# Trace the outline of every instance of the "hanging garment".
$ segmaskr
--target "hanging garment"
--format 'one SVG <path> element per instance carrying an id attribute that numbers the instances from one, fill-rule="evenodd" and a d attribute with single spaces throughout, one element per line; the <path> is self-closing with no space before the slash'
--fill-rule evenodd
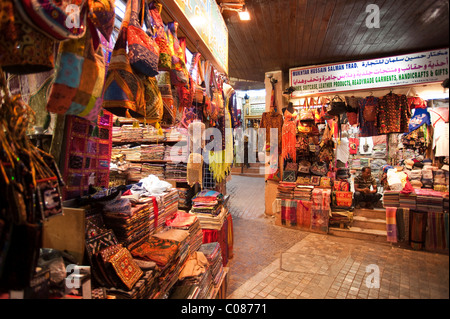
<path id="1" fill-rule="evenodd" d="M 418 108 L 414 110 L 414 114 L 411 118 L 408 126 L 409 132 L 411 132 L 415 130 L 424 124 L 431 125 L 430 115 L 426 108 Z"/>
<path id="2" fill-rule="evenodd" d="M 341 138 L 340 143 L 339 142 L 337 147 L 336 154 L 336 159 L 344 163 L 347 163 L 348 161 L 350 152 L 349 151 L 349 139 L 347 138 Z"/>
<path id="3" fill-rule="evenodd" d="M 393 93 L 389 93 L 380 99 L 377 114 L 376 127 L 377 125 L 378 134 L 399 133 L 404 133 L 408 132 L 408 125 L 411 115 L 407 100 L 406 95 L 398 95 Z"/>
<path id="4" fill-rule="evenodd" d="M 349 154 L 354 155 L 356 155 L 358 153 L 359 143 L 359 139 L 357 138 L 349 138 Z"/>
<path id="5" fill-rule="evenodd" d="M 270 132 L 272 128 L 277 129 L 278 131 L 278 148 L 281 148 L 283 121 L 283 117 L 280 113 L 274 112 L 266 112 L 261 115 L 263 116 L 262 117 L 260 127 L 261 128 L 266 130 L 265 134 L 266 138 L 266 145 L 270 147 L 270 141 L 271 143 L 270 136 Z"/>
<path id="6" fill-rule="evenodd" d="M 285 109 L 284 117 L 284 121 L 282 129 L 282 158 L 286 160 L 289 156 L 295 163 L 296 161 L 296 141 L 297 125 L 298 119 L 297 112 L 292 113 Z"/>
<path id="7" fill-rule="evenodd" d="M 434 127 L 439 123 L 445 123 L 449 122 L 449 108 L 447 107 L 436 107 L 434 108 L 429 108 L 428 111 L 430 115 L 431 123 Z"/>
<path id="8" fill-rule="evenodd" d="M 433 147 L 435 150 L 435 157 L 448 157 L 449 155 L 449 123 L 447 123 L 439 122 L 434 129 L 433 142 Z"/>
<path id="9" fill-rule="evenodd" d="M 421 98 L 416 96 L 417 97 L 408 97 L 407 100 L 410 111 L 411 111 L 414 109 L 423 108 L 427 108 L 427 102 Z"/>
<path id="10" fill-rule="evenodd" d="M 359 101 L 358 119 L 360 130 L 360 136 L 362 137 L 373 136 L 378 135 L 377 127 L 375 125 L 379 99 L 377 97 L 369 96 Z"/>

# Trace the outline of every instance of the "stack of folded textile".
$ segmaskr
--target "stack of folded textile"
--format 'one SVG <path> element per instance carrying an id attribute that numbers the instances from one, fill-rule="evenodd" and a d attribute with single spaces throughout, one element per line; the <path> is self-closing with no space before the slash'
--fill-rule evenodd
<path id="1" fill-rule="evenodd" d="M 198 193 L 192 200 L 193 205 L 190 212 L 194 214 L 198 217 L 202 229 L 221 229 L 226 216 L 227 210 L 223 206 L 223 195 L 217 191 L 209 190 L 205 189 Z"/>
<path id="2" fill-rule="evenodd" d="M 294 190 L 296 186 L 296 183 L 294 182 L 288 182 L 280 181 L 277 187 L 277 198 L 282 199 L 293 199 L 294 197 Z"/>
<path id="3" fill-rule="evenodd" d="M 161 142 L 165 140 L 165 138 L 164 134 L 160 135 L 156 129 L 152 126 L 147 126 L 145 129 L 144 127 L 142 132 L 143 136 L 143 140 L 146 142 Z"/>
<path id="4" fill-rule="evenodd" d="M 164 159 L 165 151 L 165 146 L 162 144 L 151 144 L 149 145 L 141 145 L 140 160 L 143 161 L 161 161 Z"/>
<path id="5" fill-rule="evenodd" d="M 143 129 L 140 127 L 136 128 L 131 125 L 123 125 L 121 128 L 121 142 L 130 142 L 141 141 L 143 137 Z"/>
<path id="6" fill-rule="evenodd" d="M 132 290 L 128 291 L 124 290 L 114 287 L 106 289 L 107 295 L 115 296 L 118 299 L 134 299 L 138 300 L 143 299 L 150 299 L 156 292 L 158 288 L 157 285 L 157 272 L 153 271 L 154 270 L 144 271 L 144 274 L 135 285 Z"/>
<path id="7" fill-rule="evenodd" d="M 121 142 L 122 140 L 122 132 L 121 127 L 113 126 L 112 129 L 112 142 Z"/>
<path id="8" fill-rule="evenodd" d="M 170 163 L 166 163 L 165 170 L 165 179 L 168 180 L 172 180 L 182 182 L 186 182 L 187 178 L 187 163 L 172 163 L 168 162 Z"/>
<path id="9" fill-rule="evenodd" d="M 176 254 L 174 255 L 172 264 L 168 267 L 162 270 L 161 275 L 159 278 L 159 285 L 161 290 L 167 292 L 170 290 L 177 281 L 181 270 L 187 259 L 189 255 L 189 232 L 184 230 L 174 229 L 169 229 L 152 236 L 164 240 L 171 240 L 179 243 L 178 249 Z"/>
<path id="10" fill-rule="evenodd" d="M 314 188 L 313 186 L 309 186 L 297 185 L 294 190 L 294 195 L 293 199 L 297 200 L 310 201 L 311 201 L 312 191 Z"/>
<path id="11" fill-rule="evenodd" d="M 141 172 L 142 168 L 142 164 L 138 163 L 130 163 L 129 162 L 127 171 L 128 175 L 128 178 L 133 181 L 138 181 L 142 178 L 142 174 Z"/>
<path id="12" fill-rule="evenodd" d="M 206 243 L 200 246 L 199 252 L 202 252 L 208 260 L 211 271 L 212 279 L 213 277 L 213 282 L 217 289 L 224 274 L 224 271 L 222 259 L 222 255 L 220 245 L 218 242 L 213 242 L 211 243 Z"/>
<path id="13" fill-rule="evenodd" d="M 155 232 L 157 233 L 161 232 L 166 226 L 166 220 L 171 218 L 178 210 L 178 191 L 175 189 L 171 189 L 165 192 L 161 195 L 155 195 L 158 206 L 157 227 L 156 225 Z"/>
<path id="14" fill-rule="evenodd" d="M 444 193 L 436 191 L 429 189 L 416 189 L 415 192 L 417 196 L 416 202 L 417 210 L 423 211 L 442 212 L 444 205 Z"/>
<path id="15" fill-rule="evenodd" d="M 150 212 L 148 204 L 139 204 L 132 207 L 129 199 L 120 199 L 115 203 L 105 206 L 103 210 L 104 221 L 108 228 L 112 229 L 118 240 L 124 247 L 130 249 L 148 238 L 149 234 L 149 224 Z"/>
<path id="16" fill-rule="evenodd" d="M 182 211 L 178 211 L 172 218 L 167 220 L 166 224 L 169 228 L 176 229 L 185 230 L 189 232 L 189 252 L 192 253 L 198 250 L 202 244 L 203 234 L 200 226 L 200 222 L 196 215 Z"/>
<path id="17" fill-rule="evenodd" d="M 383 203 L 384 207 L 399 207 L 399 196 L 400 192 L 398 191 L 396 191 L 386 190 L 383 195 Z"/>
<path id="18" fill-rule="evenodd" d="M 176 163 L 187 163 L 188 161 L 187 147 L 183 146 L 174 145 L 172 146 L 168 145 L 165 147 L 164 156 L 164 160 L 169 162 Z"/>
<path id="19" fill-rule="evenodd" d="M 195 195 L 195 189 L 193 188 L 186 188 L 178 187 L 179 196 L 179 200 L 178 209 L 180 209 L 186 211 L 190 211 L 192 207 L 192 199 Z"/>
<path id="20" fill-rule="evenodd" d="M 141 167 L 141 179 L 143 179 L 149 176 L 150 175 L 154 175 L 156 176 L 160 179 L 164 179 L 165 175 L 165 165 L 163 164 L 147 163 L 143 163 Z"/>
<path id="21" fill-rule="evenodd" d="M 136 146 L 132 147 L 128 145 L 126 145 L 120 147 L 120 153 L 124 155 L 125 155 L 126 162 L 127 161 L 140 161 L 141 146 Z"/>
<path id="22" fill-rule="evenodd" d="M 207 259 L 202 252 L 195 252 L 189 257 L 180 274 L 178 282 L 169 298 L 172 299 L 211 299 L 214 289 L 212 274 Z"/>
<path id="23" fill-rule="evenodd" d="M 408 208 L 414 210 L 416 209 L 416 202 L 417 196 L 415 192 L 413 192 L 408 194 L 400 193 L 399 196 L 399 207 L 404 208 Z"/>

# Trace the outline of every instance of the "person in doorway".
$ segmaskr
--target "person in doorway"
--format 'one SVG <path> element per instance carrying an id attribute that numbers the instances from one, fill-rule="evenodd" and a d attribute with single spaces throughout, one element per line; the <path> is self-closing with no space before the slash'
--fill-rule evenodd
<path id="1" fill-rule="evenodd" d="M 356 177 L 354 182 L 355 192 L 354 194 L 355 208 L 360 208 L 363 201 L 366 205 L 366 208 L 373 209 L 380 199 L 381 199 L 382 195 L 377 192 L 377 183 L 374 177 L 372 176 L 370 167 L 364 167 L 362 170 L 360 175 Z"/>

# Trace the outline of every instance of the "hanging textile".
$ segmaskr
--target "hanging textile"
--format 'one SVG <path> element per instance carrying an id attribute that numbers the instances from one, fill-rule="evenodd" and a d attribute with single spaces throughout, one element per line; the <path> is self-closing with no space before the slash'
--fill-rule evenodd
<path id="1" fill-rule="evenodd" d="M 386 225 L 387 237 L 387 241 L 396 243 L 397 241 L 397 229 L 396 218 L 397 208 L 395 207 L 386 207 Z"/>
<path id="2" fill-rule="evenodd" d="M 297 128 L 298 116 L 297 112 L 292 113 L 286 109 L 284 113 L 284 121 L 282 129 L 282 159 L 285 160 L 289 157 L 291 158 L 293 162 L 296 162 L 296 138 Z"/>
<path id="3" fill-rule="evenodd" d="M 448 213 L 434 212 L 428 212 L 427 217 L 428 215 L 427 224 L 427 230 L 425 242 L 425 248 L 428 250 L 444 250 L 449 248 L 447 244 L 446 236 L 445 221 L 445 215 L 447 215 L 447 221 L 448 219 Z"/>
<path id="4" fill-rule="evenodd" d="M 86 195 L 89 189 L 89 185 L 94 185 L 100 187 L 109 187 L 109 166 L 111 157 L 113 116 L 110 112 L 104 111 L 99 117 L 97 125 L 98 128 L 98 137 L 94 132 L 97 128 L 88 120 L 75 116 L 70 115 L 66 116 L 65 147 L 65 157 L 63 167 L 63 178 L 66 183 L 62 197 L 66 200 Z"/>
<path id="5" fill-rule="evenodd" d="M 358 121 L 360 129 L 360 137 L 366 137 L 378 135 L 376 124 L 377 116 L 377 112 L 379 100 L 377 97 L 369 96 L 359 101 L 358 117 Z"/>
<path id="6" fill-rule="evenodd" d="M 383 97 L 379 101 L 379 106 L 377 110 L 377 116 L 376 125 L 378 130 L 378 134 L 399 133 L 408 133 L 408 125 L 411 114 L 408 104 L 407 100 L 406 95 L 398 95 L 393 93 L 389 93 Z"/>
<path id="7" fill-rule="evenodd" d="M 397 237 L 398 242 L 408 242 L 409 240 L 409 229 L 410 209 L 408 208 L 398 208 L 396 212 Z"/>
<path id="8" fill-rule="evenodd" d="M 283 116 L 279 113 L 273 111 L 271 112 L 264 112 L 262 115 L 260 126 L 261 129 L 265 129 L 266 143 L 266 150 L 270 150 L 270 139 L 271 129 L 273 128 L 278 130 L 278 146 L 279 150 L 282 146 L 281 144 L 282 138 L 283 120 Z"/>

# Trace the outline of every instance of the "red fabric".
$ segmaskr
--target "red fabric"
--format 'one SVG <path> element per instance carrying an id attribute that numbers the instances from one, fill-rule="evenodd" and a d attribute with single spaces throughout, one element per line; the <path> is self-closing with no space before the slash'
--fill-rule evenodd
<path id="1" fill-rule="evenodd" d="M 203 235 L 203 244 L 215 242 L 218 242 L 220 246 L 221 250 L 223 266 L 226 266 L 228 262 L 229 257 L 228 234 L 228 219 L 225 219 L 224 223 L 221 229 L 220 230 L 202 229 Z"/>

